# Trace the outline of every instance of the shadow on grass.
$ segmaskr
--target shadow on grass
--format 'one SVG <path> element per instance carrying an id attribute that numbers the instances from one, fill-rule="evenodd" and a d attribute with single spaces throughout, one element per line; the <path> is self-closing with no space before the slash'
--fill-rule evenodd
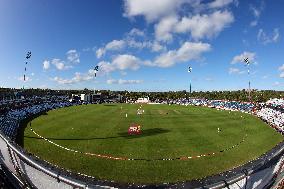
<path id="1" fill-rule="evenodd" d="M 25 129 L 30 125 L 28 123 L 32 121 L 34 119 L 40 116 L 48 115 L 47 112 L 43 112 L 39 113 L 35 115 L 30 116 L 26 119 L 25 119 L 20 122 L 20 126 L 17 132 L 16 141 L 16 143 L 22 147 L 24 147 L 24 133 Z"/>
<path id="2" fill-rule="evenodd" d="M 141 131 L 143 132 L 139 135 L 129 135 L 128 132 L 124 132 L 118 133 L 118 136 L 102 137 L 83 138 L 55 138 L 49 137 L 45 139 L 54 140 L 73 141 L 77 141 L 92 140 L 97 140 L 112 139 L 119 138 L 132 139 L 145 137 L 158 135 L 161 134 L 170 132 L 170 130 L 159 128 L 155 128 L 151 129 L 146 129 Z M 23 136 L 26 138 L 37 139 L 42 140 L 42 138 L 29 136 Z"/>

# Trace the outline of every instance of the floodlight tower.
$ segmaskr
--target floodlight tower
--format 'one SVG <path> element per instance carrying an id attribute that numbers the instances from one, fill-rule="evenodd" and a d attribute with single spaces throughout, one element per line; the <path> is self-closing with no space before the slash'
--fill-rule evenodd
<path id="1" fill-rule="evenodd" d="M 31 57 L 31 51 L 29 51 L 26 55 L 25 67 L 24 72 L 24 78 L 23 76 L 24 83 L 26 80 L 26 73 L 27 71 L 28 59 L 32 58 Z M 24 84 L 23 86 L 23 91 L 24 89 Z"/>
<path id="2" fill-rule="evenodd" d="M 248 76 L 248 96 L 250 103 L 251 101 L 251 90 L 250 75 L 250 71 L 249 67 L 250 63 L 248 57 L 246 58 L 244 58 L 244 62 L 246 63 Z"/>
<path id="3" fill-rule="evenodd" d="M 192 68 L 190 67 L 188 67 L 188 73 L 191 73 L 192 72 Z M 190 80 L 190 95 L 192 90 L 191 83 L 191 78 Z"/>

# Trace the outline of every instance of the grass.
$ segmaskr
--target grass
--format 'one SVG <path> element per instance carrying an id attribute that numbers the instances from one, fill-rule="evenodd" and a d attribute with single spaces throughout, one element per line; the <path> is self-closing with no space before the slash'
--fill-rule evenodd
<path id="1" fill-rule="evenodd" d="M 99 179 L 110 180 L 122 183 L 152 184 L 168 182 L 175 182 L 200 178 L 221 172 L 243 164 L 258 157 L 283 140 L 282 136 L 256 117 L 238 112 L 221 111 L 204 107 L 199 107 L 171 105 L 142 105 L 145 112 L 142 116 L 135 115 L 139 105 L 122 104 L 106 105 L 84 105 L 58 109 L 50 111 L 32 121 L 32 128 L 41 135 L 60 145 L 84 152 L 103 154 L 121 157 L 154 159 L 161 158 L 171 158 L 204 154 L 211 152 L 217 152 L 232 146 L 241 141 L 247 133 L 246 140 L 237 147 L 214 156 L 205 157 L 183 161 L 179 160 L 169 161 L 134 161 L 112 160 L 78 154 L 61 149 L 39 138 L 27 127 L 24 132 L 24 148 L 43 159 L 66 169 L 90 175 Z M 142 135 L 128 136 L 127 131 L 131 123 L 139 123 L 142 127 Z M 217 132 L 218 127 L 223 131 Z"/>

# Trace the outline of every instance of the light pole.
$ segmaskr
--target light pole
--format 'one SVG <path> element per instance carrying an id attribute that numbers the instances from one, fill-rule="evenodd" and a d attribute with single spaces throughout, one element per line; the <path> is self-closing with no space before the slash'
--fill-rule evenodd
<path id="1" fill-rule="evenodd" d="M 96 79 L 97 73 L 99 70 L 99 66 L 97 66 L 99 65 L 95 66 L 94 70 L 95 76 Z"/>
<path id="2" fill-rule="evenodd" d="M 188 73 L 191 73 L 192 72 L 192 68 L 190 67 L 188 67 Z M 191 93 L 192 88 L 191 85 L 191 78 L 190 80 L 190 95 Z"/>
<path id="3" fill-rule="evenodd" d="M 24 73 L 24 78 L 23 79 L 25 84 L 26 79 L 26 75 L 27 69 L 28 59 L 32 58 L 31 57 L 31 51 L 29 51 L 26 55 L 26 59 Z M 23 86 L 23 91 L 24 89 L 24 84 Z"/>
<path id="4" fill-rule="evenodd" d="M 249 102 L 251 102 L 251 90 L 250 75 L 250 71 L 249 67 L 250 63 L 248 58 L 245 58 L 244 61 L 246 63 L 248 76 L 248 94 Z"/>

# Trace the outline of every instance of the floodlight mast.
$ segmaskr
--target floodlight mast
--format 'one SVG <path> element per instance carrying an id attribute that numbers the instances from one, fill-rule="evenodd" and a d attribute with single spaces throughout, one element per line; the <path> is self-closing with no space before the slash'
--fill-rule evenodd
<path id="1" fill-rule="evenodd" d="M 24 73 L 24 77 L 23 78 L 25 84 L 26 80 L 27 74 L 26 76 L 27 71 L 28 59 L 30 59 L 32 54 L 31 51 L 28 51 L 25 58 L 26 58 L 25 65 Z M 23 90 L 25 89 L 24 86 L 25 87 L 23 83 Z"/>
<path id="2" fill-rule="evenodd" d="M 189 91 L 191 95 L 192 89 L 191 78 L 190 80 L 190 91 Z M 188 67 L 188 73 L 191 73 L 192 71 L 192 67 Z"/>
<path id="3" fill-rule="evenodd" d="M 248 58 L 245 58 L 244 61 L 246 63 L 248 76 L 248 97 L 250 103 L 251 101 L 251 88 L 250 75 L 250 71 L 249 67 L 250 63 Z"/>

